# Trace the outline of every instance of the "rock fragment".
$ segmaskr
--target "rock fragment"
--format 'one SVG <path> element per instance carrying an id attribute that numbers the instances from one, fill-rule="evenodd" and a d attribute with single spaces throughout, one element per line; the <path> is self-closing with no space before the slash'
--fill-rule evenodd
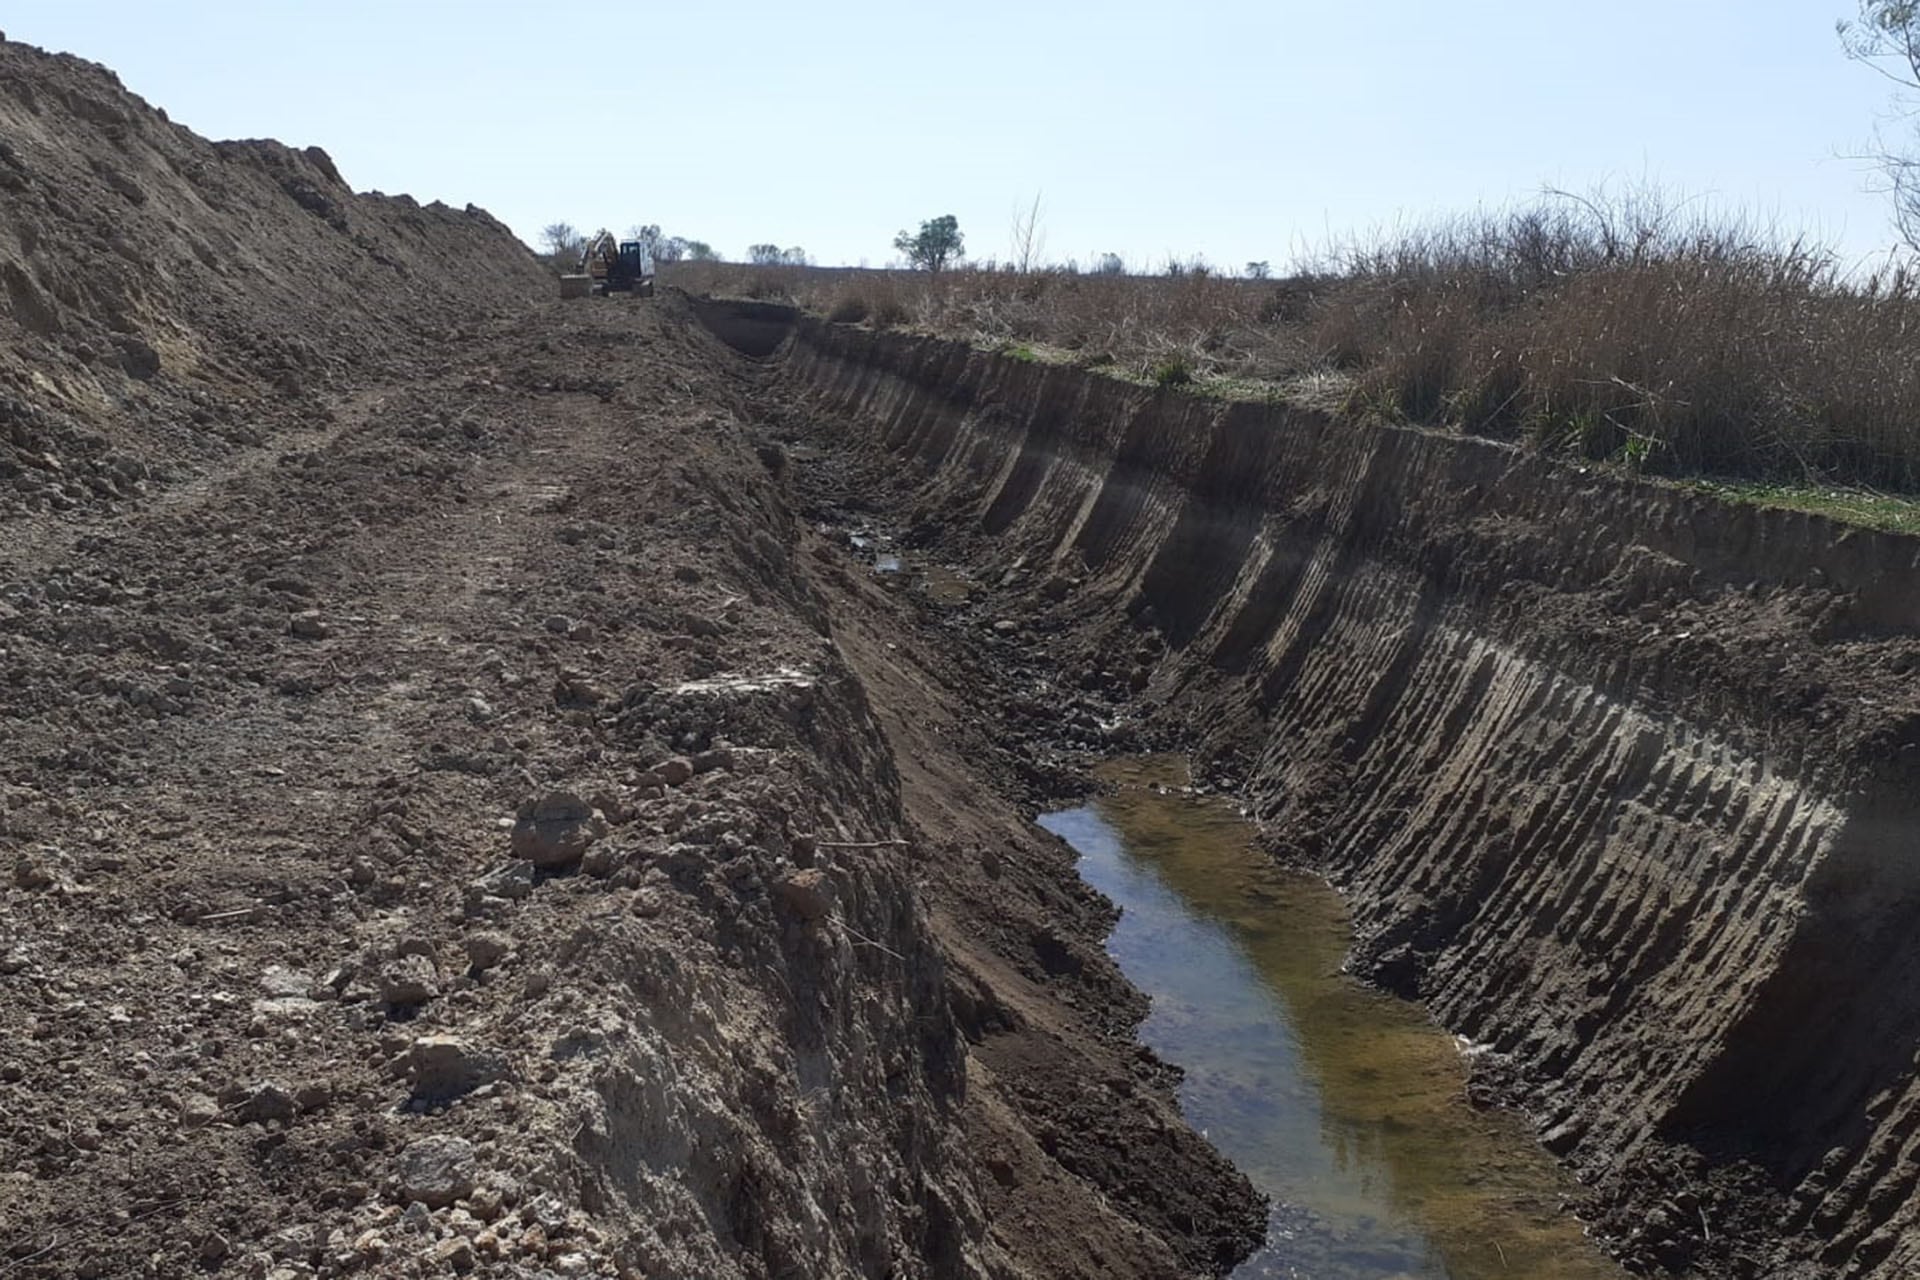
<path id="1" fill-rule="evenodd" d="M 576 864 L 598 836 L 602 823 L 586 800 L 569 792 L 555 791 L 523 807 L 511 834 L 511 851 L 514 856 L 529 861 L 537 868 L 560 869 Z"/>
<path id="2" fill-rule="evenodd" d="M 475 1185 L 473 1145 L 460 1137 L 432 1136 L 413 1141 L 400 1153 L 397 1170 L 404 1198 L 409 1201 L 422 1203 L 431 1209 L 447 1207 L 470 1193 Z"/>
<path id="3" fill-rule="evenodd" d="M 391 1006 L 419 1005 L 439 995 L 439 975 L 432 961 L 418 954 L 407 954 L 386 962 L 379 971 L 380 1000 Z"/>
<path id="4" fill-rule="evenodd" d="M 667 786 L 680 786 L 694 776 L 695 770 L 693 763 L 685 757 L 673 757 L 654 765 L 651 771 L 660 778 Z"/>
<path id="5" fill-rule="evenodd" d="M 449 1099 L 504 1078 L 508 1072 L 506 1058 L 495 1051 L 475 1046 L 454 1035 L 430 1035 L 417 1038 L 409 1048 L 404 1064 L 407 1077 L 415 1096 L 421 1098 Z"/>

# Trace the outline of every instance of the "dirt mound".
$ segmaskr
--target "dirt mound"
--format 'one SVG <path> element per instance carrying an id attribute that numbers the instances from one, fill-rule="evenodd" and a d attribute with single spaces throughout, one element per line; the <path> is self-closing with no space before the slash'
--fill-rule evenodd
<path id="1" fill-rule="evenodd" d="M 548 281 L 531 253 L 486 212 L 351 191 L 325 152 L 264 141 L 212 143 L 167 120 L 99 65 L 0 39 L 0 513 L 114 503 L 218 457 L 235 444 L 256 444 L 301 412 L 303 400 L 373 373 L 399 371 L 458 330 L 540 295 Z"/>
<path id="2" fill-rule="evenodd" d="M 916 684 L 870 683 L 863 668 L 895 650 L 885 613 L 817 582 L 832 571 L 787 503 L 779 449 L 741 419 L 744 389 L 765 372 L 713 342 L 674 298 L 543 305 L 491 324 L 387 387 L 349 361 L 345 394 L 287 402 L 287 430 L 145 500 L 1 525 L 0 592 L 0 1152 L 0 1265 L 9 1276 L 392 1275 L 1162 1277 L 1223 1268 L 1259 1235 L 1252 1189 L 1177 1119 L 1162 1068 L 1130 1043 L 1141 1006 L 1099 950 L 1106 919 L 1059 852 L 965 773 L 957 745 L 924 735 L 930 695 Z"/>

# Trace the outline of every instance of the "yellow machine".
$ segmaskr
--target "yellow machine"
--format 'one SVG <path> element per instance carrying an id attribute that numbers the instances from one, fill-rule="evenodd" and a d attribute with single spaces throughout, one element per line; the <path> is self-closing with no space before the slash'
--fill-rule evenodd
<path id="1" fill-rule="evenodd" d="M 649 298 L 654 292 L 654 263 L 644 244 L 638 241 L 616 241 L 611 233 L 603 229 L 590 239 L 582 253 L 578 272 L 590 277 L 592 293 L 632 292 Z"/>

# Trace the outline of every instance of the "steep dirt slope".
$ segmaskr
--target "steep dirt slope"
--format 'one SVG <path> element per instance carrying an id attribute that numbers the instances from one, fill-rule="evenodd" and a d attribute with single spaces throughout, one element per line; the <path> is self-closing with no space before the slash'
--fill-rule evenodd
<path id="1" fill-rule="evenodd" d="M 999 696 L 1011 733 L 1060 752 L 1157 744 L 1198 749 L 1216 782 L 1244 792 L 1280 852 L 1324 866 L 1353 896 L 1362 972 L 1429 1003 L 1447 1025 L 1481 1043 L 1481 1088 L 1522 1103 L 1595 1189 L 1588 1205 L 1630 1263 L 1724 1274 L 1907 1275 L 1920 1266 L 1920 1086 L 1910 1049 L 1920 1031 L 1920 852 L 1913 798 L 1920 782 L 1920 543 L 1563 466 L 1492 444 L 1395 429 L 1356 430 L 1282 407 L 1209 403 L 927 341 L 806 322 L 779 357 L 783 392 L 842 422 L 843 437 L 876 461 L 875 503 L 912 536 L 1005 588 L 978 620 L 1024 616 L 1028 649 L 1076 691 L 1045 707 Z"/>
<path id="2" fill-rule="evenodd" d="M 261 142 L 211 144 L 169 123 L 97 66 L 0 41 L 0 1272 L 11 1277 L 428 1275 L 1167 1277 L 1223 1270 L 1260 1235 L 1260 1199 L 1177 1118 L 1167 1070 L 1131 1044 L 1142 1004 L 1099 951 L 1108 916 L 1053 847 L 972 778 L 956 748 L 925 741 L 903 781 L 893 743 L 950 692 L 887 666 L 896 620 L 791 513 L 781 450 L 749 428 L 740 406 L 759 377 L 670 300 L 558 304 L 530 254 L 486 214 L 350 193 L 324 153 Z"/>
<path id="3" fill-rule="evenodd" d="M 790 513 L 779 446 L 756 439 L 742 415 L 746 368 L 665 299 L 547 306 L 479 333 L 399 386 L 361 391 L 279 446 L 120 512 L 67 512 L 58 537 L 0 543 L 0 1262 L 10 1276 L 431 1274 L 701 1276 L 1173 1276 L 1220 1269 L 1258 1238 L 1261 1209 L 1249 1186 L 1177 1120 L 1165 1070 L 1129 1043 L 1140 1005 L 1099 951 L 1107 918 L 1055 850 L 968 775 L 958 747 L 928 740 L 903 779 L 892 734 L 938 715 L 939 683 L 888 674 L 890 617 Z"/>
<path id="4" fill-rule="evenodd" d="M 376 370 L 393 371 L 463 326 L 542 295 L 550 285 L 530 252 L 486 212 L 352 192 L 324 152 L 265 141 L 211 143 L 170 122 L 95 64 L 0 39 L 0 513 L 117 501 L 218 457 L 234 443 L 256 443 L 299 413 L 302 396 Z"/>

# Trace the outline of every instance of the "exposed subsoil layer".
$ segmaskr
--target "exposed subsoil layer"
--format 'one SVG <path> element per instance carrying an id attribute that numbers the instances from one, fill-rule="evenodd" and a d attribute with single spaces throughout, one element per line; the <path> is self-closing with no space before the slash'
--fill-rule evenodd
<path id="1" fill-rule="evenodd" d="M 436 376 L 355 397 L 326 434 L 0 557 L 6 656 L 6 831 L 0 1144 L 9 1154 L 0 1239 L 24 1274 L 186 1273 L 198 1260 L 326 1272 L 466 1264 L 656 1275 L 1172 1275 L 1229 1262 L 1259 1230 L 1256 1198 L 1174 1115 L 1163 1069 L 1128 1044 L 1140 1003 L 1103 959 L 1104 906 L 1074 881 L 1070 859 L 977 784 L 936 725 L 966 717 L 937 675 L 894 660 L 899 624 L 786 509 L 777 450 L 755 451 L 733 362 L 676 302 L 541 308 L 466 343 Z M 561 792 L 592 808 L 550 872 L 511 856 L 533 802 Z"/>
<path id="2" fill-rule="evenodd" d="M 486 214 L 351 192 L 322 152 L 195 139 L 89 64 L 0 42 L 0 1181 L 0 1276 L 377 1274 L 1167 1276 L 1226 1269 L 1262 1228 L 1259 1198 L 1174 1113 L 1170 1069 L 1132 1044 L 1142 1004 L 1101 950 L 1112 913 L 1027 819 L 1103 752 L 1181 748 L 1247 803 L 1277 854 L 1324 868 L 1353 902 L 1359 968 L 1477 1042 L 1478 1094 L 1519 1104 L 1592 1189 L 1584 1210 L 1631 1265 L 1726 1275 L 1908 1275 L 1920 1270 L 1916 772 L 1920 770 L 1920 553 L 1914 542 L 1558 465 L 1498 445 L 1212 403 L 928 342 L 662 298 L 560 304 L 527 251 Z M 939 600 L 874 571 L 863 529 L 974 586 Z"/>
<path id="3" fill-rule="evenodd" d="M 1243 795 L 1278 855 L 1324 869 L 1352 898 L 1358 972 L 1427 1003 L 1445 1025 L 1477 1043 L 1478 1095 L 1520 1104 L 1592 1189 L 1584 1210 L 1631 1266 L 1724 1275 L 1910 1275 L 1919 1267 L 1920 1089 L 1911 1054 L 1920 1023 L 1916 856 L 1920 543 L 1799 514 L 1742 507 L 1481 442 L 1410 430 L 1340 426 L 1303 409 L 1210 402 L 926 340 L 798 319 L 770 374 L 795 423 L 840 422 L 827 445 L 854 473 L 842 484 L 922 556 L 946 562 L 990 589 L 947 624 L 1038 793 L 1081 753 L 1152 747 L 1197 751 L 1212 782 Z"/>

